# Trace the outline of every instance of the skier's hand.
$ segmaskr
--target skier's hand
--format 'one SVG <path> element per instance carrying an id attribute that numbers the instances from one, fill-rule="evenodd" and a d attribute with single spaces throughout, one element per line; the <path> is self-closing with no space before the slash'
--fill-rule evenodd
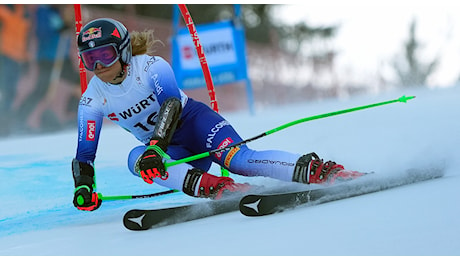
<path id="1" fill-rule="evenodd" d="M 81 210 L 87 211 L 91 211 L 95 210 L 100 207 L 102 201 L 94 190 L 96 186 L 95 183 L 95 177 L 94 170 L 93 166 L 87 163 L 78 161 L 77 159 L 72 159 L 72 173 L 73 175 L 75 188 L 73 202 L 74 206 Z"/>
<path id="2" fill-rule="evenodd" d="M 159 178 L 164 180 L 168 178 L 168 174 L 164 165 L 163 161 L 163 157 L 166 155 L 160 147 L 156 145 L 151 145 L 146 148 L 146 150 L 141 157 L 139 164 L 140 175 L 145 182 L 152 184 L 154 178 Z"/>
<path id="3" fill-rule="evenodd" d="M 97 193 L 92 191 L 92 189 L 85 185 L 84 186 L 80 186 L 75 189 L 73 203 L 79 210 L 88 211 L 93 211 L 99 208 L 102 202 L 103 201 L 99 198 Z"/>

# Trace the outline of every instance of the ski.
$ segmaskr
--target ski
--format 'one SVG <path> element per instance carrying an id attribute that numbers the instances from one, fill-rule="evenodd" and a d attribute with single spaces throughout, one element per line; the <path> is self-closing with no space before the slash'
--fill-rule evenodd
<path id="1" fill-rule="evenodd" d="M 370 174 L 353 181 L 347 182 L 334 186 L 318 189 L 278 193 L 272 194 L 246 195 L 240 200 L 239 207 L 240 212 L 247 216 L 263 216 L 281 212 L 288 209 L 292 209 L 301 205 L 310 206 L 338 200 L 376 192 L 414 183 L 442 177 L 444 173 L 444 168 L 434 168 L 430 169 L 412 169 L 408 170 L 402 174 L 398 174 L 388 177 L 379 176 L 376 174 Z"/>
<path id="2" fill-rule="evenodd" d="M 390 177 L 381 177 L 376 174 L 368 174 L 358 179 L 333 186 L 320 189 L 308 190 L 303 190 L 304 185 L 298 184 L 294 184 L 273 188 L 256 187 L 249 192 L 255 194 L 253 195 L 248 193 L 244 194 L 234 195 L 218 200 L 208 200 L 202 202 L 167 208 L 153 209 L 135 209 L 127 211 L 123 218 L 123 224 L 127 229 L 136 231 L 141 230 L 145 230 L 204 218 L 240 210 L 245 216 L 262 216 L 271 214 L 294 208 L 301 205 L 314 205 L 375 192 L 422 181 L 442 177 L 444 172 L 443 169 L 431 169 L 429 170 L 409 170 L 402 175 L 397 175 Z"/>
<path id="3" fill-rule="evenodd" d="M 168 208 L 156 209 L 136 209 L 130 210 L 124 215 L 123 222 L 125 227 L 130 230 L 143 230 L 185 222 L 207 217 L 234 211 L 238 211 L 238 204 L 241 197 L 224 199 L 213 201 L 209 201 Z"/>
<path id="4" fill-rule="evenodd" d="M 207 217 L 217 215 L 234 211 L 238 211 L 239 207 L 238 207 L 240 199 L 245 195 L 250 193 L 240 193 L 238 194 L 231 194 L 219 200 L 208 200 L 207 201 L 167 208 L 153 209 L 133 209 L 126 212 L 123 218 L 123 223 L 126 228 L 130 230 L 145 230 L 190 221 Z M 252 187 L 250 192 L 262 192 L 266 188 L 258 186 Z"/>

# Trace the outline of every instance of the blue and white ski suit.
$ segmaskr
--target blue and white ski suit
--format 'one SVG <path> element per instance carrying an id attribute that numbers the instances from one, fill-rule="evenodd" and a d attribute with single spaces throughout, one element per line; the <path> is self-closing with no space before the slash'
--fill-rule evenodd
<path id="1" fill-rule="evenodd" d="M 231 125 L 220 115 L 204 104 L 187 97 L 182 90 L 178 88 L 174 73 L 170 65 L 162 57 L 145 55 L 133 56 L 128 66 L 127 75 L 123 82 L 117 85 L 104 82 L 95 76 L 91 80 L 81 98 L 78 110 L 78 143 L 76 155 L 76 160 L 93 165 L 95 159 L 98 142 L 104 117 L 109 119 L 135 136 L 143 144 L 131 150 L 128 160 L 128 168 L 134 175 L 139 176 L 134 170 L 134 165 L 136 161 L 142 154 L 152 135 L 161 105 L 168 97 L 176 97 L 181 101 L 183 110 L 178 125 L 167 150 L 168 155 L 173 159 L 181 159 L 189 156 L 224 147 L 243 140 Z M 185 164 L 176 165 L 168 168 L 169 176 L 167 180 L 154 179 L 155 183 L 169 188 L 181 190 L 186 173 L 190 168 L 195 167 L 207 172 L 213 161 L 233 173 L 245 176 L 266 176 L 285 181 L 291 181 L 295 165 L 301 155 L 280 151 L 255 151 L 244 145 L 228 151 Z"/>

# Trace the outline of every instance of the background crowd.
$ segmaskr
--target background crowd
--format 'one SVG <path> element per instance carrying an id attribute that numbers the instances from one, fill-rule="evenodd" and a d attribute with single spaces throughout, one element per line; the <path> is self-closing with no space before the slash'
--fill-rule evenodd
<path id="1" fill-rule="evenodd" d="M 363 26 L 355 20 L 358 25 L 353 31 L 352 50 L 358 46 L 359 55 L 348 55 L 344 45 L 337 44 L 338 31 L 347 30 L 345 26 L 353 26 L 353 18 L 344 24 L 312 25 L 305 22 L 309 8 L 300 12 L 304 17 L 302 21 L 294 24 L 284 24 L 279 18 L 284 5 L 262 4 L 244 4 L 241 17 L 245 30 L 247 54 L 247 66 L 256 110 L 287 104 L 307 102 L 329 98 L 343 99 L 360 94 L 373 94 L 399 87 L 407 88 L 449 86 L 458 83 L 457 69 L 458 43 L 447 39 L 440 45 L 431 42 L 442 38 L 427 35 L 426 25 L 442 19 L 425 19 L 426 13 L 415 15 L 412 7 L 401 12 L 408 20 L 391 26 L 377 18 L 370 19 L 365 15 L 359 19 L 367 19 L 369 26 Z M 74 5 L 0 4 L 0 138 L 17 135 L 41 133 L 66 129 L 75 129 L 78 101 L 81 94 L 78 65 L 78 56 L 75 41 Z M 81 5 L 83 23 L 102 17 L 110 17 L 120 21 L 131 31 L 154 30 L 155 38 L 164 44 L 156 44 L 155 55 L 161 56 L 171 63 L 172 49 L 171 38 L 175 35 L 173 12 L 173 5 L 162 4 L 144 5 L 129 4 L 119 5 L 92 5 Z M 215 87 L 220 112 L 248 109 L 249 101 L 246 84 L 242 81 Z M 234 5 L 199 5 L 188 5 L 196 25 L 207 24 L 222 20 L 235 19 Z M 390 53 L 387 42 L 401 40 L 393 34 L 396 30 L 407 34 L 392 54 L 372 54 L 366 47 L 371 47 Z M 185 89 L 187 95 L 197 100 L 209 103 L 209 96 L 204 85 L 203 88 Z M 368 44 L 370 31 L 381 31 L 374 28 L 384 28 L 391 33 L 382 32 L 375 40 L 385 46 Z M 436 32 L 448 31 L 455 35 L 455 22 L 436 25 Z M 455 18 L 455 14 L 448 15 L 444 10 L 439 17 L 445 17 L 449 21 Z M 451 76 L 442 75 L 436 71 L 449 68 Z M 429 44 L 436 53 L 429 54 L 424 48 Z M 444 83 L 433 81 L 433 75 L 443 79 Z M 373 61 L 371 66 L 363 58 L 369 56 Z M 419 19 L 426 26 L 417 27 Z M 334 13 L 335 21 L 343 16 Z M 88 80 L 94 75 L 87 73 Z M 429 40 L 420 40 L 421 35 Z M 348 30 L 343 36 L 351 34 Z"/>
<path id="2" fill-rule="evenodd" d="M 77 106 L 80 95 L 80 88 L 77 55 L 74 44 L 75 35 L 73 5 L 43 5 L 1 4 L 0 10 L 0 137 L 14 134 L 33 133 L 62 129 L 74 124 Z"/>

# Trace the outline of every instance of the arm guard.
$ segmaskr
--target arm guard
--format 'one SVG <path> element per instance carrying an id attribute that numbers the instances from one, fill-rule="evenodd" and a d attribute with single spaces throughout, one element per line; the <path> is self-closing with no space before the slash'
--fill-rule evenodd
<path id="1" fill-rule="evenodd" d="M 182 105 L 179 99 L 174 97 L 171 97 L 164 101 L 161 107 L 158 120 L 155 126 L 154 132 L 151 140 L 159 140 L 156 144 L 158 146 L 165 152 L 169 144 L 175 131 L 182 112 Z"/>
<path id="2" fill-rule="evenodd" d="M 75 188 L 76 187 L 82 186 L 84 185 L 89 187 L 90 188 L 94 189 L 95 184 L 94 177 L 95 175 L 93 166 L 90 165 L 86 163 L 79 162 L 78 160 L 74 159 L 72 161 L 72 170 L 74 181 Z"/>

